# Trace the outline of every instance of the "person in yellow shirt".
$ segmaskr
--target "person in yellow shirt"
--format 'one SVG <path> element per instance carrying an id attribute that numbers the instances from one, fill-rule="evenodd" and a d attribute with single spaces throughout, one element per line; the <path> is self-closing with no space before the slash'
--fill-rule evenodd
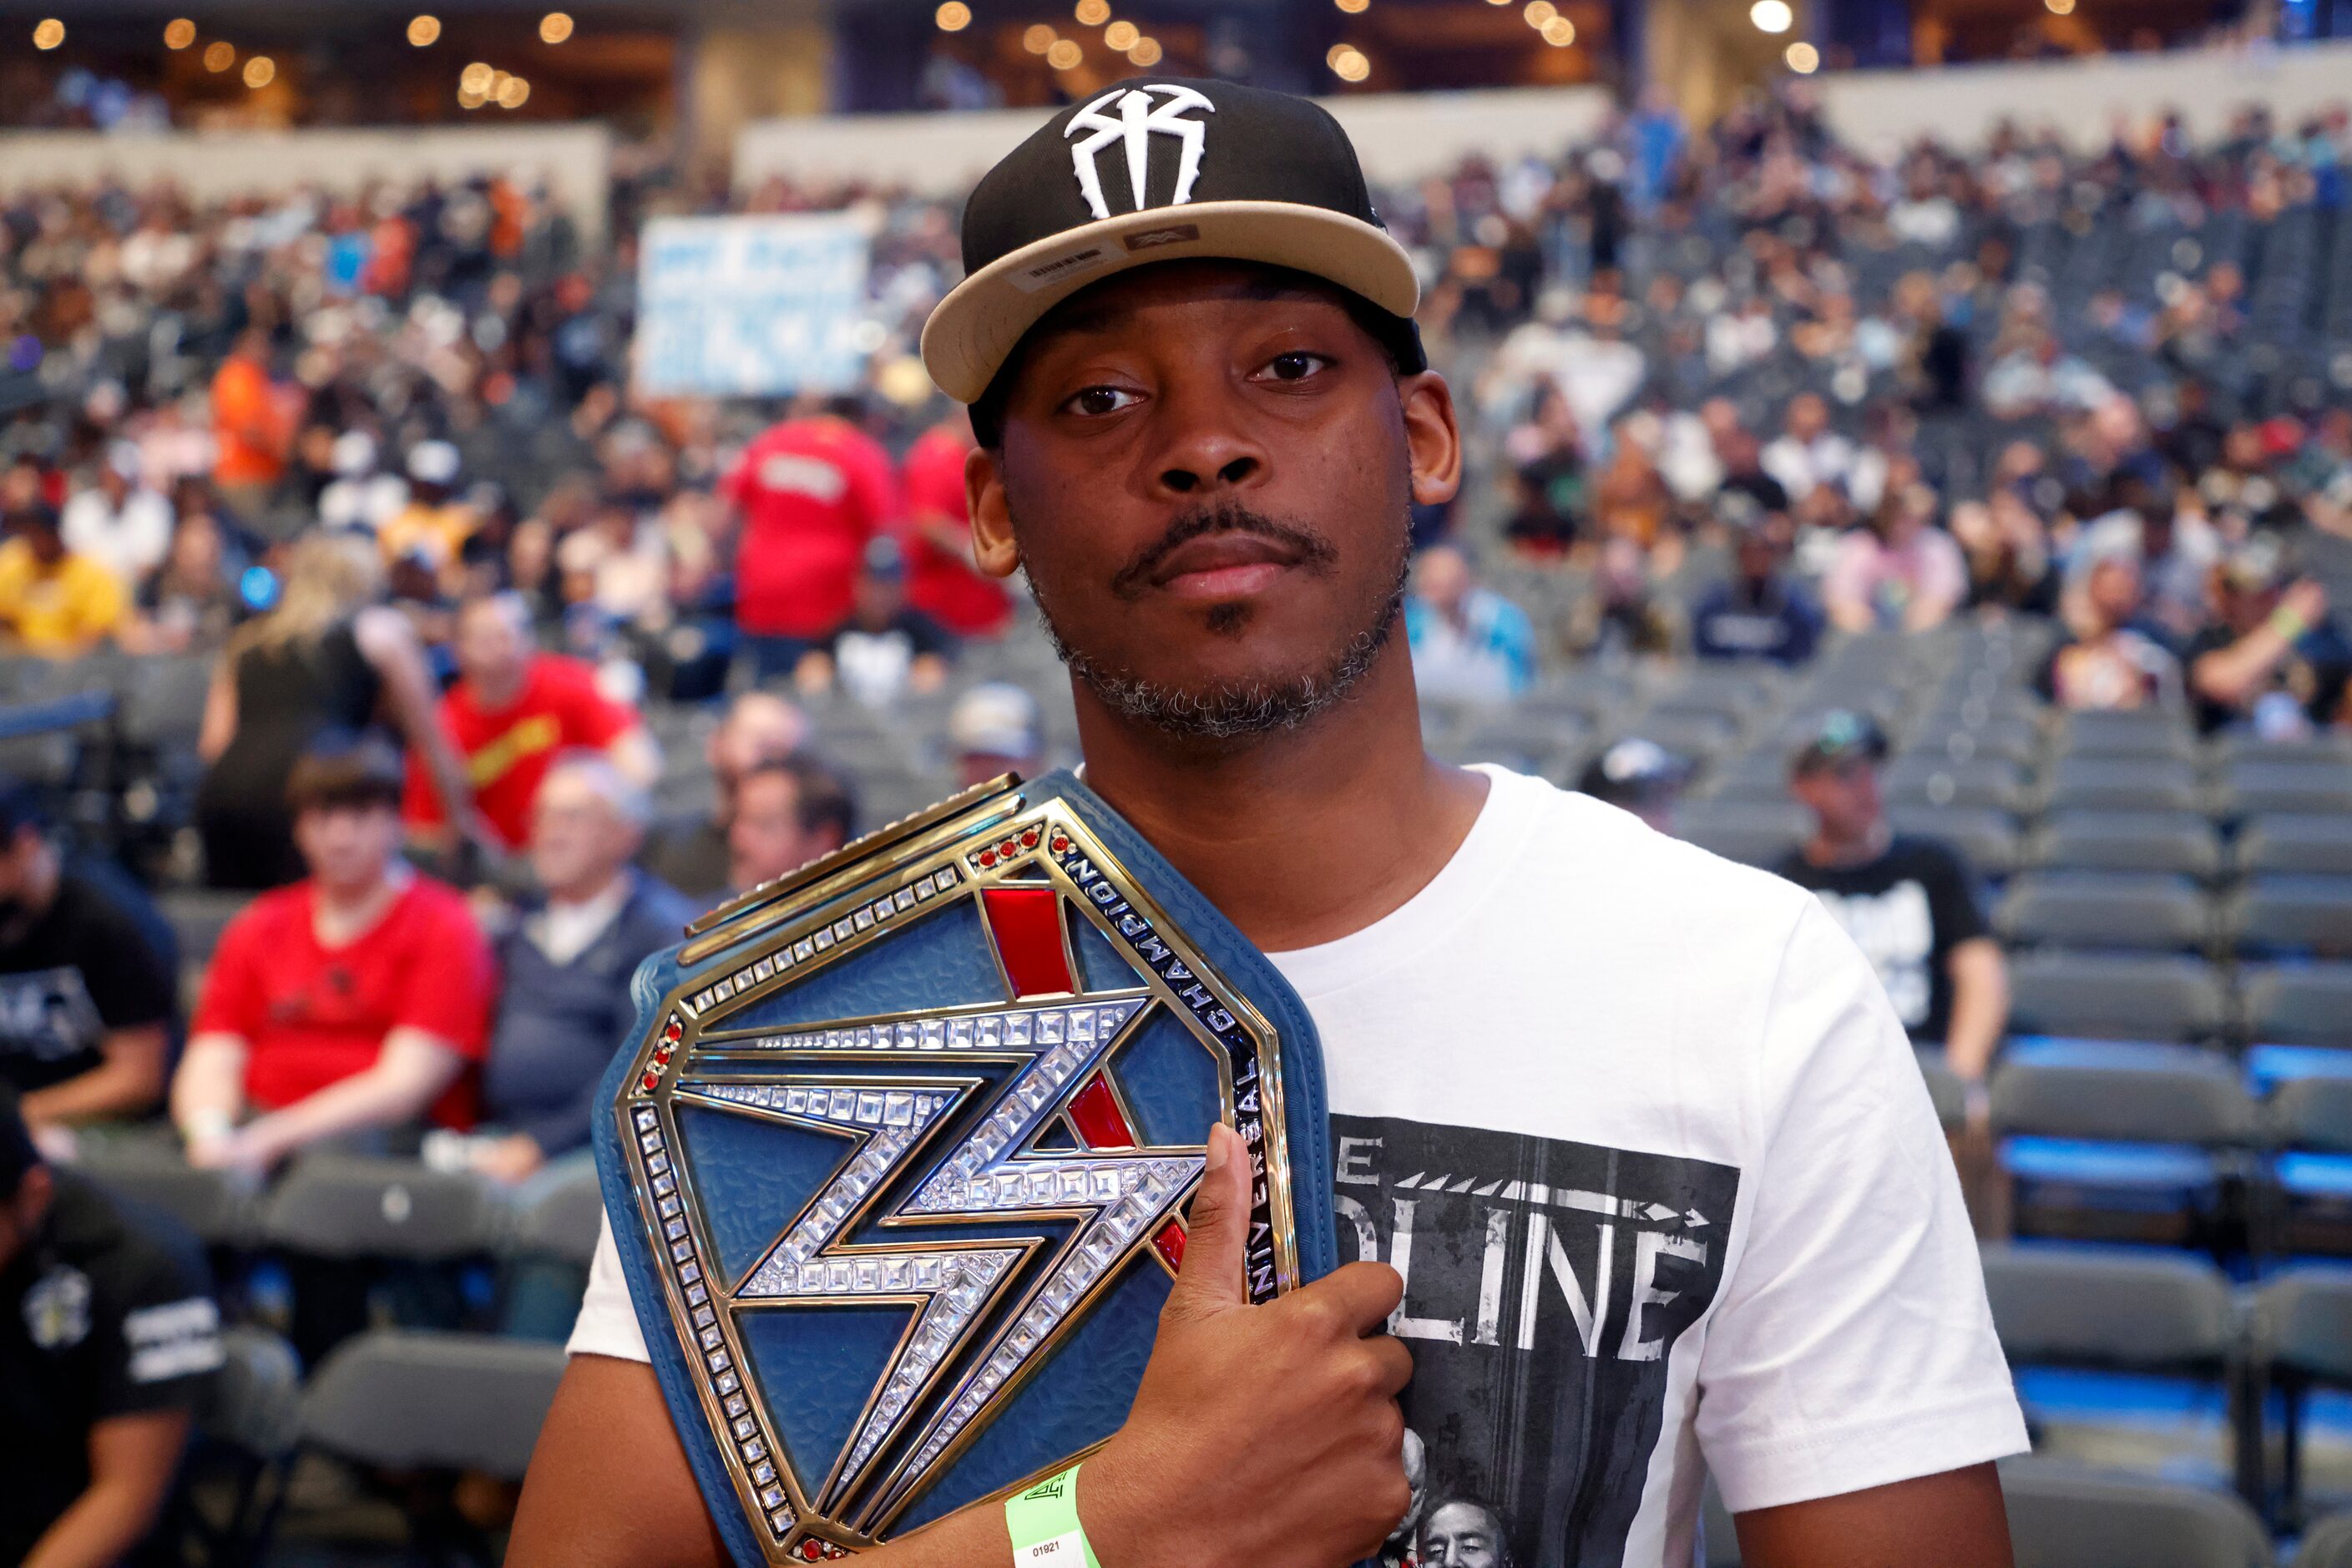
<path id="1" fill-rule="evenodd" d="M 64 544 L 57 514 L 46 505 L 38 503 L 12 510 L 0 527 L 0 642 L 35 654 L 63 658 L 88 653 L 116 633 L 125 619 L 126 597 L 122 584 L 95 558 L 72 552 Z"/>
<path id="2" fill-rule="evenodd" d="M 464 546 L 480 521 L 472 508 L 455 497 L 461 458 L 451 443 L 436 439 L 420 442 L 408 454 L 409 500 L 378 527 L 377 539 L 387 565 L 419 552 L 437 577 L 458 562 Z"/>

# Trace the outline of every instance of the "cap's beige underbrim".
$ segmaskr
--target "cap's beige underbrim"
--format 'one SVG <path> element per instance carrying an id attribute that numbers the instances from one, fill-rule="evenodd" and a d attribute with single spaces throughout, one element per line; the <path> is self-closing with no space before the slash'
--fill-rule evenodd
<path id="1" fill-rule="evenodd" d="M 1293 203 L 1232 200 L 1152 208 L 1064 231 L 1011 253 L 964 279 L 934 310 L 921 332 L 921 356 L 935 383 L 951 396 L 968 404 L 979 399 L 1022 335 L 1055 304 L 1087 286 L 1132 268 L 1171 260 L 1202 258 L 1261 262 L 1304 271 L 1351 290 L 1397 316 L 1411 317 L 1418 303 L 1420 287 L 1409 256 L 1387 232 L 1351 216 Z"/>

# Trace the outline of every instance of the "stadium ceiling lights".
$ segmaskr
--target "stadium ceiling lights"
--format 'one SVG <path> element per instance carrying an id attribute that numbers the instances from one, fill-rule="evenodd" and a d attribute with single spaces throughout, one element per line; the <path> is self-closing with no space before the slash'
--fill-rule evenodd
<path id="1" fill-rule="evenodd" d="M 1751 21 L 1759 30 L 1769 34 L 1785 33 L 1794 25 L 1794 12 L 1788 0 L 1756 0 L 1749 12 Z"/>
<path id="2" fill-rule="evenodd" d="M 1110 19 L 1111 8 L 1108 0 L 1077 0 L 1074 12 L 1076 20 L 1083 26 L 1100 26 Z"/>
<path id="3" fill-rule="evenodd" d="M 1350 45 L 1341 44 L 1333 46 L 1327 55 L 1327 65 L 1342 80 L 1360 83 L 1368 78 L 1370 68 L 1369 58 L 1360 50 Z"/>
<path id="4" fill-rule="evenodd" d="M 1351 14 L 1360 13 L 1367 10 L 1370 0 L 1332 0 L 1338 10 Z"/>
<path id="5" fill-rule="evenodd" d="M 406 30 L 407 40 L 413 46 L 420 48 L 428 47 L 437 41 L 441 34 L 441 24 L 436 16 L 426 14 L 417 16 L 411 20 Z"/>
<path id="6" fill-rule="evenodd" d="M 1047 64 L 1055 70 L 1066 71 L 1076 68 L 1083 61 L 1083 49 L 1075 40 L 1058 39 L 1046 51 Z"/>
<path id="7" fill-rule="evenodd" d="M 548 13 L 541 20 L 539 29 L 539 35 L 542 42 L 551 46 L 562 44 L 572 37 L 574 30 L 573 17 L 561 10 Z"/>
<path id="8" fill-rule="evenodd" d="M 1131 49 L 1141 40 L 1140 29 L 1132 22 L 1121 20 L 1111 23 L 1105 30 L 1104 40 L 1108 47 L 1123 52 Z"/>
<path id="9" fill-rule="evenodd" d="M 1057 36 L 1049 25 L 1039 23 L 1027 27 L 1023 36 L 1024 47 L 1031 54 L 1046 55 L 1056 41 Z"/>
<path id="10" fill-rule="evenodd" d="M 52 16 L 38 22 L 33 31 L 32 40 L 37 49 L 46 51 L 55 49 L 64 42 L 66 35 L 65 24 L 60 20 Z"/>
<path id="11" fill-rule="evenodd" d="M 944 32 L 959 32 L 968 27 L 971 20 L 971 13 L 969 5 L 962 0 L 946 0 L 937 7 L 934 17 L 936 27 Z"/>
<path id="12" fill-rule="evenodd" d="M 256 55 L 247 60 L 243 72 L 243 80 L 248 89 L 257 90 L 268 85 L 275 78 L 275 63 L 268 56 Z"/>
<path id="13" fill-rule="evenodd" d="M 202 58 L 205 66 L 208 71 L 215 74 L 226 71 L 236 62 L 236 53 L 234 46 L 223 39 L 208 45 Z"/>
<path id="14" fill-rule="evenodd" d="M 1128 52 L 1128 58 L 1134 66 L 1147 68 L 1158 64 L 1162 58 L 1162 48 L 1157 40 L 1147 36 L 1139 38 Z"/>
<path id="15" fill-rule="evenodd" d="M 164 29 L 163 37 L 167 48 L 175 51 L 185 49 L 193 44 L 197 35 L 196 26 L 192 19 L 179 18 L 169 22 Z"/>
<path id="16" fill-rule="evenodd" d="M 1818 68 L 1820 62 L 1819 51 L 1812 44 L 1800 40 L 1789 45 L 1784 54 L 1785 60 L 1790 69 L 1797 74 L 1811 74 Z"/>

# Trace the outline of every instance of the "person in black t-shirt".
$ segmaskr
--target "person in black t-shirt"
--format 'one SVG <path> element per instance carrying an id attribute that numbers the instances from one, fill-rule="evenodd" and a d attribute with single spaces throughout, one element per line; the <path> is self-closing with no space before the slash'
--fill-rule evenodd
<path id="1" fill-rule="evenodd" d="M 0 784 L 0 1079 L 23 1093 L 25 1117 L 34 1129 L 147 1114 L 162 1100 L 177 1004 L 174 947 L 169 929 L 130 879 L 96 863 L 68 860 L 53 840 L 33 787 Z"/>
<path id="2" fill-rule="evenodd" d="M 939 624 L 907 602 L 903 553 L 896 539 L 882 535 L 869 542 L 855 587 L 852 612 L 795 668 L 795 681 L 803 691 L 816 693 L 835 686 L 851 697 L 879 707 L 906 692 L 925 693 L 939 690 L 945 681 L 955 641 Z"/>
<path id="3" fill-rule="evenodd" d="M 2240 727 L 2268 739 L 2294 738 L 2337 721 L 2345 710 L 2347 681 L 2352 681 L 2352 648 L 2330 620 L 2326 590 L 2315 578 L 2292 579 L 2274 538 L 2262 537 L 2241 547 L 2214 569 L 2218 619 L 2192 637 L 2183 657 L 2191 707 L 2200 733 Z"/>
<path id="4" fill-rule="evenodd" d="M 1969 1088 L 1970 1120 L 1980 1121 L 1985 1114 L 1984 1079 L 2006 1025 L 2009 989 L 2002 955 L 1975 897 L 1970 873 L 1958 852 L 1937 842 L 1894 836 L 1883 812 L 1878 773 L 1888 749 L 1885 735 L 1871 718 L 1834 710 L 1793 760 L 1790 790 L 1816 817 L 1815 832 L 1779 867 L 1780 874 L 1813 892 L 1873 962 L 1904 1025 L 1917 1043 L 1942 1043 L 1949 1068 Z"/>
<path id="5" fill-rule="evenodd" d="M 1703 660 L 1761 659 L 1787 668 L 1804 664 L 1813 657 L 1823 624 L 1823 614 L 1810 595 L 1786 574 L 1785 564 L 1794 532 L 1787 511 L 1759 512 L 1745 495 L 1727 494 L 1719 507 L 1735 537 L 1735 574 L 1707 590 L 1692 611 L 1693 651 Z"/>
<path id="6" fill-rule="evenodd" d="M 167 1500 L 188 1436 L 195 1398 L 224 1358 L 217 1310 L 196 1244 L 165 1215 L 110 1195 L 85 1179 L 43 1163 L 19 1115 L 15 1090 L 0 1083 L 0 1562 L 64 1568 L 131 1560 Z"/>

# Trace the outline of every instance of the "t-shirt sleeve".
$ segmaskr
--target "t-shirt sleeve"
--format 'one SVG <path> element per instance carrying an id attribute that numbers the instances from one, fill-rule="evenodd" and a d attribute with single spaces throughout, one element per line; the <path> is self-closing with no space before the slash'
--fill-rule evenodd
<path id="1" fill-rule="evenodd" d="M 259 1037 L 265 1020 L 264 994 L 257 963 L 262 938 L 257 926 L 258 906 L 250 906 L 225 928 L 204 978 L 191 1034 L 222 1033 L 242 1037 L 249 1045 Z"/>
<path id="2" fill-rule="evenodd" d="M 94 1327 L 103 1347 L 94 1412 L 98 1419 L 191 1406 L 206 1377 L 224 1364 L 219 1310 L 200 1264 L 142 1238 L 118 1277 L 110 1280 Z"/>
<path id="3" fill-rule="evenodd" d="M 600 1220 L 600 1232 L 581 1310 L 566 1347 L 568 1354 L 597 1354 L 637 1362 L 650 1362 L 650 1357 L 618 1256 L 608 1216 Z"/>
<path id="4" fill-rule="evenodd" d="M 100 1021 L 110 1030 L 171 1025 L 178 1007 L 177 984 L 170 960 L 130 911 L 111 909 L 89 930 L 88 949 L 75 960 L 86 976 Z"/>
<path id="5" fill-rule="evenodd" d="M 1974 1465 L 2027 1448 L 2023 1422 L 1987 1305 L 1979 1257 L 1950 1157 L 1902 1026 L 1867 961 L 1815 900 L 1807 900 L 1781 959 L 1759 1049 L 1754 1093 L 1758 1150 L 1741 1181 L 1749 1211 L 1727 1292 L 1712 1318 L 1698 1370 L 1697 1437 L 1728 1507 L 1736 1512 L 1836 1495 Z"/>
<path id="6" fill-rule="evenodd" d="M 563 726 L 567 743 L 601 751 L 638 726 L 637 716 L 631 709 L 608 698 L 596 687 L 593 671 L 583 666 L 567 667 L 563 678 Z"/>
<path id="7" fill-rule="evenodd" d="M 464 904 L 453 899 L 439 907 L 421 936 L 417 952 L 413 956 L 418 983 L 404 987 L 402 1006 L 394 1026 L 422 1030 L 446 1041 L 469 1060 L 479 1060 L 486 1056 L 495 990 L 495 961 L 487 942 Z"/>
<path id="8" fill-rule="evenodd" d="M 1963 856 L 1945 845 L 1929 846 L 1933 872 L 1929 879 L 1931 916 L 1939 946 L 1945 950 L 1990 934 L 1990 926 L 1979 900 L 1972 873 Z"/>

